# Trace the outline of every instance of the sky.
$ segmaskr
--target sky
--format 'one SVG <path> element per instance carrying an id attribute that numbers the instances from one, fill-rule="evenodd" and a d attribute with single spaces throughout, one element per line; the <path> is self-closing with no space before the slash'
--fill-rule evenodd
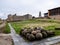
<path id="1" fill-rule="evenodd" d="M 12 14 L 12 15 L 16 13 L 16 14 L 21 16 L 27 14 L 27 13 L 32 15 L 36 17 L 40 16 L 39 15 L 39 11 L 41 11 L 43 17 L 44 13 L 48 12 L 48 10 L 53 8 L 60 7 L 60 0 L 0 0 L 0 18 L 5 19 L 7 18 L 8 14 Z"/>

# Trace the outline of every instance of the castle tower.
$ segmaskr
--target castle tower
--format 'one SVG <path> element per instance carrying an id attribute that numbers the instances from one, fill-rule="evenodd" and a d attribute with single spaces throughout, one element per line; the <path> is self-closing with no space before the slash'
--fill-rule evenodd
<path id="1" fill-rule="evenodd" d="M 10 13 L 8 16 L 8 21 L 13 21 L 13 17 Z"/>
<path id="2" fill-rule="evenodd" d="M 41 12 L 39 12 L 39 17 L 41 17 Z"/>

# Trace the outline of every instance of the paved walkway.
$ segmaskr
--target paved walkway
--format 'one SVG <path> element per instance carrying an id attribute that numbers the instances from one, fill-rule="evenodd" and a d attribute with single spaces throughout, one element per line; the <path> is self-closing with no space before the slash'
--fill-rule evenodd
<path id="1" fill-rule="evenodd" d="M 53 44 L 59 42 L 60 42 L 60 36 L 48 38 L 49 39 L 44 39 L 39 41 L 29 42 L 25 41 L 22 37 L 17 34 L 16 33 L 14 29 L 13 28 L 10 23 L 8 23 L 11 30 L 11 35 L 13 39 L 14 43 L 14 45 L 48 45 Z"/>

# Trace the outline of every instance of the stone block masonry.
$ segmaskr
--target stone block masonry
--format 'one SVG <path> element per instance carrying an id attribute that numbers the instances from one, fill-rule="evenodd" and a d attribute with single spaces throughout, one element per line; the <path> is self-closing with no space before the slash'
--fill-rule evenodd
<path id="1" fill-rule="evenodd" d="M 8 21 L 18 21 L 25 20 L 32 19 L 32 15 L 28 14 L 27 14 L 23 16 L 18 16 L 15 14 L 13 15 L 9 14 L 7 20 Z"/>

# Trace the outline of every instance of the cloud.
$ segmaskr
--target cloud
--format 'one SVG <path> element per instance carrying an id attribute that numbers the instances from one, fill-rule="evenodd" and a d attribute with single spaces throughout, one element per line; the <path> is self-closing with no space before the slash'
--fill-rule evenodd
<path id="1" fill-rule="evenodd" d="M 34 16 L 38 16 L 39 15 L 39 11 L 41 11 L 43 13 L 47 12 L 48 10 L 52 8 L 59 7 L 60 5 L 60 0 L 56 1 L 58 0 L 0 0 L 0 12 L 4 13 L 3 14 L 6 14 L 6 15 L 4 15 L 5 16 L 3 17 L 4 16 L 2 15 L 1 17 L 4 18 L 6 17 L 7 17 L 7 14 L 12 13 L 10 14 L 12 14 L 16 13 L 20 15 L 28 13 L 33 15 Z M 43 14 L 42 13 L 42 15 L 43 15 Z"/>
<path id="2" fill-rule="evenodd" d="M 5 19 L 6 19 L 6 15 L 5 17 L 4 13 L 0 13 L 0 18 Z"/>

